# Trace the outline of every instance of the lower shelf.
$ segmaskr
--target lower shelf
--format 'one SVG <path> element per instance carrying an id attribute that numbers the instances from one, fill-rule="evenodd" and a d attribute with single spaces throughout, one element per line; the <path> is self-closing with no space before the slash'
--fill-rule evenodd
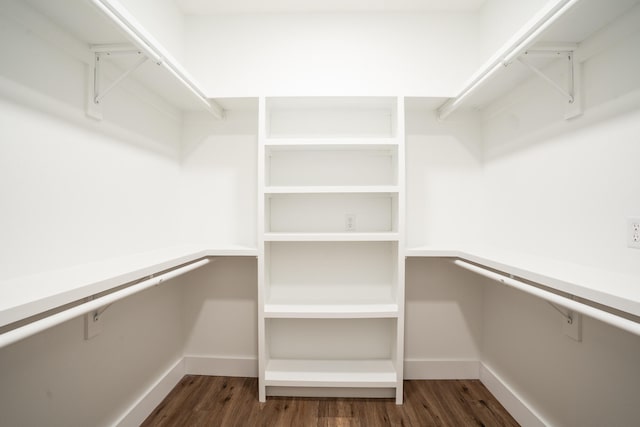
<path id="1" fill-rule="evenodd" d="M 266 304 L 264 311 L 265 318 L 394 318 L 398 316 L 398 304 L 389 304 Z"/>
<path id="2" fill-rule="evenodd" d="M 302 387 L 343 387 L 388 388 L 397 386 L 397 375 L 392 360 L 303 360 L 273 359 L 268 361 L 265 372 L 265 386 Z"/>

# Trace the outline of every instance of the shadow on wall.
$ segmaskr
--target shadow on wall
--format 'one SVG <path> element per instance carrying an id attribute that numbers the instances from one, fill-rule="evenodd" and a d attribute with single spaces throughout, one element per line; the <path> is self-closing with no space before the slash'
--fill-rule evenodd
<path id="1" fill-rule="evenodd" d="M 565 426 L 635 426 L 640 416 L 640 396 L 636 390 L 640 375 L 637 362 L 640 358 L 640 337 L 631 334 L 588 317 L 582 316 L 582 341 L 578 342 L 564 335 L 562 329 L 564 319 L 547 302 L 491 281 L 484 284 L 483 351 L 482 361 L 550 425 Z"/>
<path id="2" fill-rule="evenodd" d="M 406 266 L 406 359 L 462 360 L 480 360 L 483 330 L 482 317 L 483 304 L 481 279 L 474 275 L 460 269 L 447 259 L 408 258 Z"/>
<path id="3" fill-rule="evenodd" d="M 212 259 L 212 263 L 183 277 L 184 303 L 183 307 L 184 315 L 185 355 L 228 357 L 252 357 L 257 359 L 257 264 L 255 259 L 250 257 L 222 257 Z"/>
<path id="4" fill-rule="evenodd" d="M 474 112 L 461 112 L 443 121 L 439 121 L 435 110 L 444 100 L 436 102 L 432 99 L 423 98 L 407 98 L 405 118 L 406 124 L 405 132 L 408 138 L 417 137 L 445 138 L 454 140 L 465 148 L 468 153 L 479 163 L 483 159 L 481 132 L 481 125 L 478 114 Z"/>
<path id="5" fill-rule="evenodd" d="M 256 111 L 243 110 L 238 112 L 228 112 L 226 119 L 219 121 L 204 113 L 192 113 L 185 115 L 185 121 L 181 167 L 182 226 L 183 234 L 187 241 L 255 247 L 256 227 L 255 213 L 257 208 L 257 146 Z"/>

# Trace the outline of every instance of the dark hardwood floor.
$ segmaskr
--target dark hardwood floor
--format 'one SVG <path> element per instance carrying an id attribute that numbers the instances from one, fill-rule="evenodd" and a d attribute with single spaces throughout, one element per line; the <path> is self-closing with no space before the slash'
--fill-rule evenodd
<path id="1" fill-rule="evenodd" d="M 269 397 L 266 403 L 259 403 L 257 399 L 257 378 L 249 378 L 199 376 L 187 375 L 182 380 L 144 422 L 143 426 L 314 426 L 322 427 L 337 426 L 375 427 L 380 426 L 488 426 L 519 426 L 514 420 L 478 380 L 417 381 L 413 380 L 404 381 L 404 405 L 396 405 L 394 399 L 298 398 Z"/>

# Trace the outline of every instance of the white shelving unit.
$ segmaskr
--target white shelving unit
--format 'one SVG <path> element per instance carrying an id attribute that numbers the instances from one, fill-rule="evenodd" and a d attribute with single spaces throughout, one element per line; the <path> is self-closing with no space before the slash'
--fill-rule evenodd
<path id="1" fill-rule="evenodd" d="M 402 403 L 404 302 L 404 172 L 404 100 L 390 97 L 328 98 L 261 98 L 259 110 L 259 201 L 259 400 L 265 402 L 267 395 L 304 395 L 395 396 L 397 403 Z"/>

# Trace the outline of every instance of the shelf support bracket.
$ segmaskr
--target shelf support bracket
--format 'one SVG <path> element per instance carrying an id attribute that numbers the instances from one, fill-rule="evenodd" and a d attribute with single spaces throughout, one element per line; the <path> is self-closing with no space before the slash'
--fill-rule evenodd
<path id="1" fill-rule="evenodd" d="M 568 103 L 569 107 L 565 115 L 567 120 L 582 114 L 581 104 L 579 94 L 581 71 L 580 63 L 574 63 L 574 51 L 570 50 L 564 51 L 548 49 L 536 49 L 526 51 L 516 60 L 546 82 L 553 88 L 564 96 Z M 565 88 L 559 84 L 541 70 L 529 62 L 527 58 L 533 56 L 540 56 L 560 58 L 566 59 L 568 68 L 567 73 L 567 87 Z"/>
<path id="2" fill-rule="evenodd" d="M 555 304 L 551 302 L 547 301 L 547 303 L 559 313 L 565 320 L 568 324 L 572 324 L 573 323 L 573 319 L 572 314 L 571 312 L 566 313 Z"/>
<path id="3" fill-rule="evenodd" d="M 90 117 L 100 120 L 102 119 L 102 112 L 100 106 L 101 101 L 105 98 L 107 94 L 149 59 L 146 55 L 131 45 L 98 45 L 90 47 L 94 54 L 94 62 L 89 71 L 90 81 L 90 90 L 89 88 L 90 99 L 88 100 L 87 113 Z M 134 63 L 118 77 L 105 88 L 101 88 L 102 72 L 102 68 L 101 64 L 104 57 L 123 56 L 121 55 L 132 56 L 139 56 L 138 60 Z"/>

